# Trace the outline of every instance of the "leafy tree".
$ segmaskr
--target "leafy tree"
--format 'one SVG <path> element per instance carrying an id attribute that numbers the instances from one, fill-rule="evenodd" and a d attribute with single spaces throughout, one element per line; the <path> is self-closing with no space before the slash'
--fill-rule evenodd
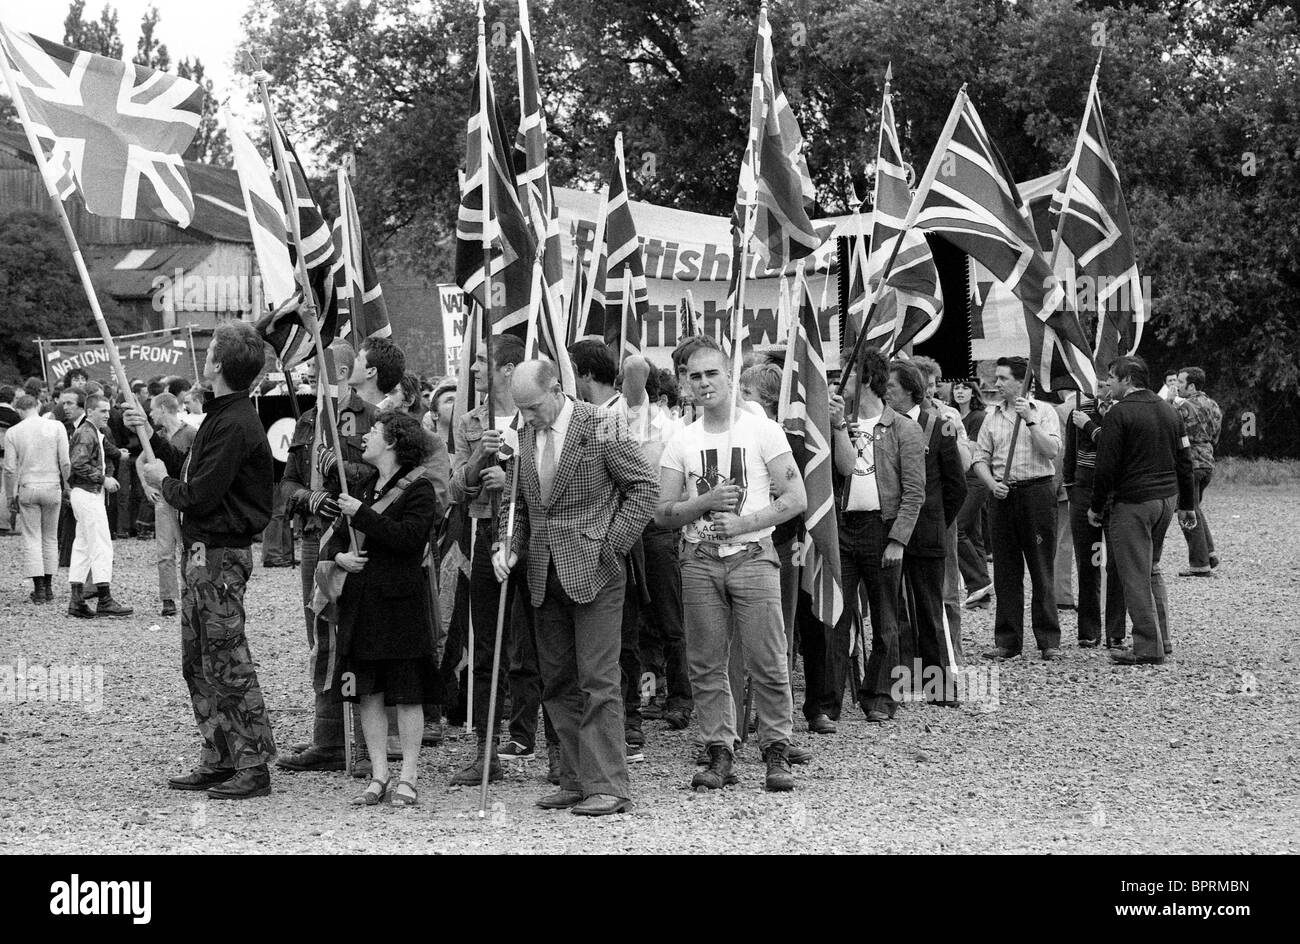
<path id="1" fill-rule="evenodd" d="M 6 313 L 0 320 L 0 370 L 6 367 L 24 377 L 41 374 L 40 356 L 33 340 L 38 337 L 83 337 L 95 333 L 94 321 L 59 226 L 54 220 L 37 211 L 20 211 L 0 217 L 0 310 Z M 110 327 L 116 334 L 126 331 L 126 320 L 115 309 L 110 299 L 101 298 Z"/>
<path id="2" fill-rule="evenodd" d="M 118 15 L 116 9 L 106 2 L 98 20 L 85 20 L 85 0 L 71 0 L 64 26 L 63 44 L 115 59 L 122 59 L 124 49 L 118 27 Z"/>

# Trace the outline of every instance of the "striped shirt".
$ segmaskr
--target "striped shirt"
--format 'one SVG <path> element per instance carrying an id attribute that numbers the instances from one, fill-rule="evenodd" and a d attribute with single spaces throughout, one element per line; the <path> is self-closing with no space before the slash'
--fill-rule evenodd
<path id="1" fill-rule="evenodd" d="M 1041 404 L 1030 398 L 1030 418 L 1055 444 L 1052 454 L 1044 455 L 1035 447 L 1031 429 L 1022 423 L 1017 439 L 1009 476 L 1004 475 L 1007 463 L 1007 456 L 1017 416 L 1013 408 L 1000 401 L 990 407 L 977 439 L 974 460 L 985 462 L 996 479 L 1011 482 L 1043 477 L 1054 477 L 1056 473 L 1055 456 L 1060 450 L 1061 443 L 1060 424 L 1055 410 L 1049 405 Z"/>

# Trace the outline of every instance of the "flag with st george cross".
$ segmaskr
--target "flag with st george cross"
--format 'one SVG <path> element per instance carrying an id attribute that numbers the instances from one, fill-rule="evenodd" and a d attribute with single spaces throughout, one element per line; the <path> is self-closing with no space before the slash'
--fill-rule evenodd
<path id="1" fill-rule="evenodd" d="M 190 80 L 135 64 L 76 50 L 0 24 L 0 45 L 20 99 L 20 112 L 42 145 L 49 172 L 62 199 L 79 189 L 91 213 L 114 218 L 165 221 L 188 227 L 193 217 L 194 200 L 182 157 L 197 132 L 203 100 L 202 88 Z"/>

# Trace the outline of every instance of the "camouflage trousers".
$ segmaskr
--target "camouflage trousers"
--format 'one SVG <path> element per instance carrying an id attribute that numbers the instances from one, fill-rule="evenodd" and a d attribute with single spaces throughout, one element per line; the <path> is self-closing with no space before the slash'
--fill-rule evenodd
<path id="1" fill-rule="evenodd" d="M 276 754 L 270 723 L 245 634 L 244 592 L 252 564 L 252 554 L 249 548 L 207 548 L 201 543 L 193 543 L 182 558 L 182 669 L 203 743 L 200 765 L 216 769 L 239 769 L 268 764 Z"/>

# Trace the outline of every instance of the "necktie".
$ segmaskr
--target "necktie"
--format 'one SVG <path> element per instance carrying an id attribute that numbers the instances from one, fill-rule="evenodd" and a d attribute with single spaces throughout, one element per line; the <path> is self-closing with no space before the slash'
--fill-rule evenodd
<path id="1" fill-rule="evenodd" d="M 543 504 L 550 504 L 551 490 L 556 469 L 556 432 L 553 426 L 547 426 L 544 431 L 545 439 L 540 456 L 540 462 L 538 467 L 540 492 Z"/>

